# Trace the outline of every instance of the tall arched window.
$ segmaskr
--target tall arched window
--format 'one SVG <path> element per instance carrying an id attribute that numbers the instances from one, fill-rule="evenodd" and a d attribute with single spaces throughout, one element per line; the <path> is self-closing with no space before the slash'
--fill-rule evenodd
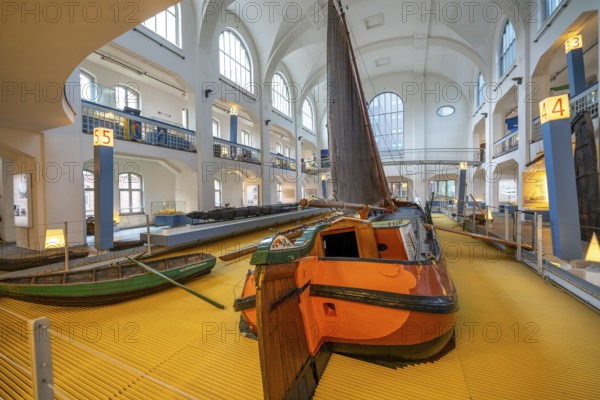
<path id="1" fill-rule="evenodd" d="M 245 130 L 242 130 L 241 133 L 241 139 L 240 143 L 243 145 L 250 147 L 252 147 L 252 143 L 251 136 L 249 132 Z"/>
<path id="2" fill-rule="evenodd" d="M 554 11 L 563 0 L 545 0 L 545 18 L 547 19 Z"/>
<path id="3" fill-rule="evenodd" d="M 219 58 L 220 74 L 247 90 L 254 94 L 254 88 L 252 84 L 252 68 L 248 51 L 238 35 L 229 30 L 225 30 L 220 34 L 219 41 Z"/>
<path id="4" fill-rule="evenodd" d="M 179 3 L 157 14 L 144 22 L 143 25 L 165 39 L 179 47 L 181 47 L 181 25 L 180 10 Z"/>
<path id="5" fill-rule="evenodd" d="M 212 122 L 212 131 L 213 137 L 220 137 L 220 126 L 219 122 L 215 119 L 213 119 Z"/>
<path id="6" fill-rule="evenodd" d="M 125 173 L 120 173 L 118 177 L 120 209 L 120 214 L 136 214 L 144 212 L 143 201 L 143 193 L 142 176 L 135 173 L 127 172 Z"/>
<path id="7" fill-rule="evenodd" d="M 383 155 L 404 150 L 404 145 L 403 140 L 404 136 L 403 125 L 403 100 L 397 94 L 390 92 L 385 92 L 376 96 L 369 105 L 369 115 L 375 138 L 379 150 Z"/>
<path id="8" fill-rule="evenodd" d="M 96 102 L 97 98 L 97 92 L 96 81 L 94 76 L 88 72 L 80 69 L 80 87 L 81 99 L 92 102 Z"/>
<path id="9" fill-rule="evenodd" d="M 308 99 L 305 99 L 302 109 L 302 126 L 312 132 L 314 131 L 314 117 L 312 105 Z"/>
<path id="10" fill-rule="evenodd" d="M 117 109 L 123 110 L 125 106 L 136 109 L 141 110 L 140 101 L 140 97 L 139 93 L 133 86 L 128 84 L 129 85 L 117 85 L 115 88 L 115 104 Z"/>
<path id="11" fill-rule="evenodd" d="M 214 182 L 215 198 L 215 207 L 221 207 L 222 203 L 222 184 L 220 180 L 215 178 Z"/>
<path id="12" fill-rule="evenodd" d="M 515 61 L 516 55 L 516 34 L 514 28 L 512 24 L 509 19 L 506 23 L 503 33 L 500 48 L 499 71 L 499 75 L 502 76 L 505 74 Z"/>
<path id="13" fill-rule="evenodd" d="M 478 79 L 478 83 L 477 102 L 477 107 L 481 106 L 483 104 L 484 100 L 484 86 L 485 84 L 484 79 L 482 74 L 480 72 Z"/>
<path id="14" fill-rule="evenodd" d="M 291 116 L 290 107 L 290 99 L 288 86 L 286 81 L 284 77 L 279 73 L 275 73 L 273 77 L 271 85 L 272 103 L 274 108 L 282 113 L 287 116 Z"/>
<path id="15" fill-rule="evenodd" d="M 83 170 L 84 195 L 85 211 L 85 215 L 90 216 L 94 215 L 94 173 L 87 170 Z"/>

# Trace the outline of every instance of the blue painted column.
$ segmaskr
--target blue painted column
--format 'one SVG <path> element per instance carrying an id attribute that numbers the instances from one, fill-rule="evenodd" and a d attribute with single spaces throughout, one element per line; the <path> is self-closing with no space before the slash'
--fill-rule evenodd
<path id="1" fill-rule="evenodd" d="M 569 38 L 565 43 L 565 50 L 567 57 L 569 88 L 571 98 L 575 97 L 586 90 L 586 85 L 585 70 L 582 37 L 580 35 Z"/>
<path id="2" fill-rule="evenodd" d="M 328 195 L 327 194 L 327 183 L 326 179 L 322 179 L 325 177 L 323 176 L 321 180 L 322 186 L 322 191 L 323 195 L 321 196 L 326 199 Z"/>
<path id="3" fill-rule="evenodd" d="M 567 95 L 548 98 L 540 103 L 540 110 L 548 190 L 553 254 L 557 257 L 565 260 L 582 258 L 579 216 L 575 170 L 572 152 L 569 99 Z"/>
<path id="4" fill-rule="evenodd" d="M 114 188 L 113 184 L 114 154 L 113 147 L 114 141 L 112 129 L 100 128 L 94 128 L 94 173 L 95 177 L 94 186 L 94 215 L 95 221 L 94 225 L 95 247 L 99 250 L 107 250 L 113 248 L 114 242 L 113 213 L 113 196 Z"/>
<path id="5" fill-rule="evenodd" d="M 464 215 L 465 204 L 466 180 L 466 172 L 467 164 L 460 162 L 459 183 L 458 193 L 457 212 L 457 216 L 461 216 Z"/>
<path id="6" fill-rule="evenodd" d="M 238 143 L 237 133 L 238 129 L 238 112 L 236 108 L 232 107 L 230 113 L 230 142 L 234 143 Z M 236 146 L 230 146 L 230 157 L 234 159 L 236 158 Z"/>

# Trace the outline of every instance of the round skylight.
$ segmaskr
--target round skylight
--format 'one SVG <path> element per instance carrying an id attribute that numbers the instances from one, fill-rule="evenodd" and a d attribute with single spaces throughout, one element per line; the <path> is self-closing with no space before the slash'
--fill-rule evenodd
<path id="1" fill-rule="evenodd" d="M 441 117 L 446 117 L 450 116 L 455 113 L 455 111 L 454 107 L 450 106 L 441 106 L 437 111 L 437 115 Z"/>

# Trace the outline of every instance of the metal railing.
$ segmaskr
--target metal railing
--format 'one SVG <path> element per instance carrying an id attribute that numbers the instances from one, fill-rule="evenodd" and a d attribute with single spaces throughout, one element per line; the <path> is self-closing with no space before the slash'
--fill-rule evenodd
<path id="1" fill-rule="evenodd" d="M 380 156 L 383 164 L 430 161 L 431 162 L 442 162 L 446 161 L 451 163 L 464 161 L 477 162 L 481 162 L 481 152 L 480 148 L 418 148 L 416 149 L 390 150 L 380 151 Z"/>
<path id="2" fill-rule="evenodd" d="M 505 154 L 507 154 L 518 149 L 518 130 L 505 136 L 494 142 L 493 153 L 493 157 L 496 158 Z"/>
<path id="3" fill-rule="evenodd" d="M 260 150 L 258 149 L 243 145 L 238 143 L 234 143 L 220 138 L 213 137 L 213 156 L 218 158 L 227 159 L 261 165 L 260 164 Z"/>
<path id="4" fill-rule="evenodd" d="M 196 152 L 196 137 L 195 132 L 186 129 L 133 114 L 127 113 L 117 109 L 83 100 L 82 101 L 82 129 L 83 133 L 92 134 L 95 127 L 105 127 L 113 130 L 115 139 L 125 140 L 191 152 Z"/>
<path id="5" fill-rule="evenodd" d="M 583 112 L 588 112 L 592 118 L 597 118 L 599 115 L 598 100 L 598 83 L 596 83 L 588 88 L 588 89 L 574 98 L 570 99 L 571 117 L 572 118 Z M 532 121 L 532 134 L 530 143 L 534 143 L 538 141 L 542 140 L 542 135 L 541 122 L 539 116 Z"/>
<path id="6" fill-rule="evenodd" d="M 293 171 L 297 171 L 297 164 L 295 160 L 285 156 L 278 154 L 270 153 L 271 157 L 270 163 L 274 168 L 278 168 Z"/>
<path id="7" fill-rule="evenodd" d="M 318 164 L 316 161 L 306 161 L 301 164 L 301 169 L 303 173 L 307 174 L 311 174 L 315 175 L 319 173 L 319 169 Z"/>
<path id="8" fill-rule="evenodd" d="M 570 99 L 571 113 L 572 118 L 582 112 L 588 112 L 592 118 L 598 117 L 598 82 L 589 88 L 585 91 L 574 98 Z"/>
<path id="9" fill-rule="evenodd" d="M 542 140 L 542 136 L 541 121 L 539 117 L 538 117 L 533 120 L 532 127 L 532 132 L 531 143 L 534 143 L 538 141 Z"/>

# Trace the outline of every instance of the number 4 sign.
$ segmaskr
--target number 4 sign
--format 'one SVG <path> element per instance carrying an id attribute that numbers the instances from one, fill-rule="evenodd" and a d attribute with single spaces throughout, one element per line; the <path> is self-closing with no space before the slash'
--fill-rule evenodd
<path id="1" fill-rule="evenodd" d="M 103 146 L 114 147 L 114 141 L 113 130 L 105 128 L 97 127 L 99 128 L 94 128 L 94 146 Z"/>
<path id="2" fill-rule="evenodd" d="M 566 119 L 570 118 L 570 110 L 569 97 L 566 93 L 565 95 L 550 97 L 545 99 L 539 104 L 540 110 L 540 116 L 541 124 L 554 120 Z"/>

